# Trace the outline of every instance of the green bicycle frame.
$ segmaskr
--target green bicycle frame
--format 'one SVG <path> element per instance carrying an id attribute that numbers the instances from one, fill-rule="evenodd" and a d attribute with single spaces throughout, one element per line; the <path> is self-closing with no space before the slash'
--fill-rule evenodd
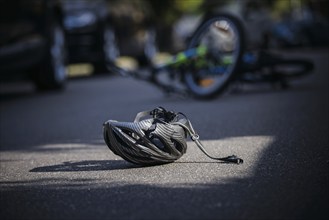
<path id="1" fill-rule="evenodd" d="M 190 62 L 194 62 L 195 67 L 200 68 L 207 66 L 208 66 L 209 62 L 207 59 L 207 55 L 209 55 L 209 52 L 207 47 L 203 45 L 197 46 L 199 47 L 189 49 L 185 51 L 180 52 L 169 59 L 164 65 L 165 66 L 171 66 L 178 67 L 182 65 L 187 65 L 192 63 Z M 216 64 L 226 66 L 231 65 L 233 61 L 232 56 L 233 55 L 222 55 L 220 58 L 220 62 Z"/>

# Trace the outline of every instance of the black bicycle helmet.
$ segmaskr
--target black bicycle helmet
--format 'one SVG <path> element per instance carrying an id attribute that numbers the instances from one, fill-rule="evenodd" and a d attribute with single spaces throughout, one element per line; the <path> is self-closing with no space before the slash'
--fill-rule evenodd
<path id="1" fill-rule="evenodd" d="M 243 160 L 233 155 L 225 158 L 216 158 L 212 157 L 206 152 L 201 143 L 190 122 L 184 114 L 166 110 L 161 107 L 155 109 L 150 111 L 145 111 L 138 113 L 134 121 L 135 122 L 120 122 L 113 120 L 106 121 L 103 125 L 103 133 L 105 141 L 110 150 L 124 159 L 130 162 L 141 165 L 155 165 L 173 162 L 181 157 L 186 152 L 187 146 L 186 139 L 188 135 L 207 156 L 213 159 L 236 163 L 242 163 Z M 154 116 L 151 119 L 139 120 L 148 115 Z"/>

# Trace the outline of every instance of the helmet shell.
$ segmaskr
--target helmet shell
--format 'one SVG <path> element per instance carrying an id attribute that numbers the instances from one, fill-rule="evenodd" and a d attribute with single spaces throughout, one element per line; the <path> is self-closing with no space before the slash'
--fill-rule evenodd
<path id="1" fill-rule="evenodd" d="M 109 120 L 104 123 L 103 132 L 104 139 L 110 150 L 117 155 L 130 162 L 141 165 L 155 165 L 173 162 L 181 157 L 186 151 L 187 147 L 186 138 L 187 134 L 183 127 L 177 124 L 165 122 L 156 118 L 139 121 L 141 122 L 120 122 L 112 120 Z M 180 119 L 179 122 L 184 124 L 186 123 L 186 119 Z"/>

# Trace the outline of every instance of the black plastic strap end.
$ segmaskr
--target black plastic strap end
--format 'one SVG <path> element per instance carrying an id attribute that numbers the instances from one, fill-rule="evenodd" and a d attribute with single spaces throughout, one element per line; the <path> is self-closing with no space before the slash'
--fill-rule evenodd
<path id="1" fill-rule="evenodd" d="M 229 156 L 225 158 L 222 158 L 223 161 L 234 163 L 238 164 L 242 164 L 243 163 L 243 159 L 236 157 L 238 156 L 233 155 L 231 156 Z"/>

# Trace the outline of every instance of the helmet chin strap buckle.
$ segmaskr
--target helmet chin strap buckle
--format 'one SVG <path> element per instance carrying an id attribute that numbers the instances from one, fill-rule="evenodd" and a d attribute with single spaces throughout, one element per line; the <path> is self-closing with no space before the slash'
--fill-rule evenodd
<path id="1" fill-rule="evenodd" d="M 198 134 L 193 134 L 192 133 L 191 138 L 193 141 L 199 140 L 199 138 L 200 138 Z"/>
<path id="2" fill-rule="evenodd" d="M 243 159 L 239 158 L 235 155 L 230 155 L 232 156 L 229 156 L 221 159 L 224 161 L 238 164 L 242 164 L 243 163 Z"/>

